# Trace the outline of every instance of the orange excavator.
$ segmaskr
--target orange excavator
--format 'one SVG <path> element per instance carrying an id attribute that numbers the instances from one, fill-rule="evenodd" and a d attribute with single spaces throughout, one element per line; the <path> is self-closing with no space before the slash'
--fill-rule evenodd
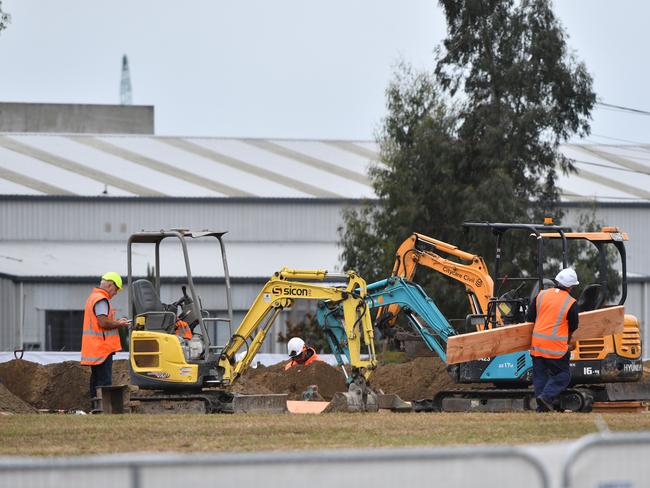
<path id="1" fill-rule="evenodd" d="M 585 286 L 578 301 L 582 312 L 608 306 L 607 288 L 608 278 L 606 255 L 609 249 L 616 249 L 621 264 L 622 292 L 617 304 L 622 306 L 627 296 L 626 260 L 624 243 L 629 237 L 617 228 L 607 227 L 597 232 L 569 232 L 559 226 L 539 224 L 518 224 L 478 223 L 465 226 L 490 229 L 497 239 L 495 266 L 495 275 L 491 276 L 483 257 L 459 249 L 455 246 L 422 234 L 414 233 L 399 246 L 392 274 L 409 281 L 413 279 L 418 268 L 427 268 L 457 281 L 463 285 L 467 294 L 471 312 L 466 318 L 461 332 L 470 332 L 524 321 L 527 306 L 542 287 L 553 286 L 553 282 L 543 276 L 547 259 L 567 266 L 569 244 L 576 245 L 578 241 L 592 243 L 599 259 L 598 281 Z M 590 384 L 594 401 L 635 400 L 648 398 L 650 392 L 631 384 L 642 377 L 642 357 L 639 321 L 633 315 L 625 315 L 624 332 L 612 336 L 578 342 L 571 359 L 572 384 Z M 505 388 L 520 388 L 531 382 L 532 366 L 528 353 L 519 353 L 511 360 L 503 357 L 483 359 L 451 366 L 447 369 L 456 383 L 473 383 L 486 382 Z M 505 233 L 517 229 L 527 231 L 537 244 L 537 271 L 519 276 L 499 276 L 502 243 Z M 401 306 L 394 304 L 378 309 L 376 323 L 380 327 L 393 327 Z M 561 256 L 545 256 L 553 245 L 550 241 L 561 242 Z M 514 288 L 504 292 L 495 290 L 495 281 L 502 286 L 506 282 Z"/>
<path id="2" fill-rule="evenodd" d="M 493 297 L 494 282 L 482 257 L 459 249 L 458 247 L 419 233 L 414 233 L 399 246 L 391 275 L 403 278 L 408 281 L 412 281 L 418 267 L 425 267 L 458 281 L 465 286 L 472 315 L 482 316 L 487 313 L 490 301 Z M 394 326 L 400 309 L 399 304 L 394 304 L 378 310 L 377 317 L 380 317 L 383 325 Z M 440 255 L 439 253 L 458 258 L 461 262 L 452 261 Z"/>

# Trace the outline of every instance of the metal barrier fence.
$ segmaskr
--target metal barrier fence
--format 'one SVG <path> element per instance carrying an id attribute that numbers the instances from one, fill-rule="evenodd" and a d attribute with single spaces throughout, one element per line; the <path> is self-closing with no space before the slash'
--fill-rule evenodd
<path id="1" fill-rule="evenodd" d="M 328 451 L 304 453 L 185 455 L 162 454 L 103 456 L 51 459 L 0 459 L 0 486 L 15 488 L 105 488 L 154 488 L 227 485 L 237 488 L 285 488 L 304 485 L 313 488 L 329 488 L 349 486 L 370 486 L 374 488 L 426 485 L 450 488 L 473 488 L 477 486 L 508 488 L 512 487 L 549 488 L 548 475 L 541 463 L 534 457 L 513 448 L 501 447 L 417 449 L 360 451 Z"/>
<path id="2" fill-rule="evenodd" d="M 610 433 L 589 435 L 577 442 L 570 451 L 564 465 L 562 477 L 563 488 L 643 488 L 650 487 L 650 432 L 639 433 Z"/>

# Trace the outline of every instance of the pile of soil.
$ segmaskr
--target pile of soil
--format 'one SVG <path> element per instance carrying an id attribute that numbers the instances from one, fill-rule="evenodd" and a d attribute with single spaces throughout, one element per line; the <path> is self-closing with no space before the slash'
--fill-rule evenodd
<path id="1" fill-rule="evenodd" d="M 0 380 L 12 393 L 31 405 L 35 406 L 41 401 L 48 382 L 48 374 L 45 366 L 25 360 L 17 359 L 4 363 L 0 363 Z"/>
<path id="2" fill-rule="evenodd" d="M 16 396 L 4 385 L 0 382 L 0 413 L 35 413 L 36 411 L 33 407 Z"/>
<path id="3" fill-rule="evenodd" d="M 376 392 L 382 391 L 387 394 L 396 394 L 401 398 L 406 401 L 432 398 L 434 394 L 441 390 L 457 388 L 450 377 L 443 362 L 437 357 L 419 357 L 405 363 L 384 365 L 378 367 L 371 378 L 371 386 Z"/>
<path id="4" fill-rule="evenodd" d="M 260 366 L 254 369 L 250 369 L 241 377 L 241 382 L 235 385 L 235 391 L 241 393 L 257 394 L 278 393 L 287 393 L 290 400 L 302 400 L 302 394 L 310 385 L 316 385 L 321 396 L 328 401 L 332 399 L 334 393 L 347 391 L 345 378 L 342 372 L 326 363 L 320 361 L 316 361 L 308 365 L 296 366 L 284 371 L 285 362 L 268 367 Z"/>
<path id="5" fill-rule="evenodd" d="M 56 410 L 88 410 L 90 406 L 90 397 L 88 392 L 90 377 L 90 367 L 81 365 L 75 361 L 68 361 L 44 365 L 19 359 L 0 364 L 0 380 L 13 395 L 37 409 Z M 113 384 L 128 384 L 128 362 L 123 360 L 113 362 Z"/>
<path id="6" fill-rule="evenodd" d="M 90 403 L 88 392 L 90 368 L 73 361 L 44 365 L 18 359 L 0 364 L 0 411 L 19 413 L 32 411 L 36 409 L 59 410 L 88 410 Z M 330 401 L 335 393 L 348 391 L 342 371 L 323 362 L 318 361 L 306 366 L 296 366 L 285 371 L 285 363 L 248 369 L 232 388 L 235 393 L 254 394 L 287 393 L 292 400 L 302 399 L 302 392 L 312 385 L 317 385 L 318 391 L 324 400 Z M 437 357 L 419 357 L 405 363 L 380 365 L 371 377 L 371 387 L 378 392 L 397 395 L 407 401 L 432 398 L 439 390 L 465 388 L 487 388 L 488 384 L 472 385 L 456 385 L 452 381 L 443 362 Z M 129 384 L 128 360 L 121 360 L 113 362 L 113 384 L 120 385 Z M 650 382 L 650 360 L 644 363 L 644 382 Z"/>

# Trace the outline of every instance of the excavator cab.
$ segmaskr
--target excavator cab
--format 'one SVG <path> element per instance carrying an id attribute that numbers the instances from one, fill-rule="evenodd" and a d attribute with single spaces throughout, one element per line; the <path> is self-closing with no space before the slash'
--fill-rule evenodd
<path id="1" fill-rule="evenodd" d="M 555 286 L 550 278 L 560 269 L 569 266 L 570 255 L 590 253 L 595 259 L 597 271 L 593 274 L 595 282 L 588 283 L 581 277 L 577 300 L 581 313 L 615 305 L 624 305 L 627 295 L 627 276 L 625 243 L 628 239 L 627 234 L 616 227 L 606 227 L 594 232 L 573 232 L 557 226 L 544 224 L 465 223 L 465 227 L 490 229 L 496 237 L 496 252 L 493 276 L 496 288 L 495 295 L 499 295 L 500 288 L 509 282 L 525 281 L 534 283 L 528 296 L 521 299 L 528 306 L 533 303 L 540 289 Z M 612 383 L 638 381 L 642 374 L 641 343 L 640 326 L 637 318 L 631 315 L 625 315 L 623 332 L 607 337 L 578 341 L 571 355 L 571 366 L 572 384 L 609 384 L 605 388 L 611 390 L 600 398 L 610 400 L 618 399 L 612 388 Z M 513 277 L 502 273 L 502 259 L 511 259 L 502 255 L 503 239 L 506 232 L 517 229 L 527 231 L 536 242 L 536 271 L 529 272 L 529 276 Z M 502 295 L 491 301 L 487 316 L 488 323 L 495 323 L 497 315 L 492 311 L 503 303 Z M 617 300 L 610 296 L 610 283 L 620 278 L 620 294 Z M 609 261 L 612 256 L 620 268 L 612 272 Z M 579 250 L 573 246 L 583 246 Z"/>
<path id="2" fill-rule="evenodd" d="M 542 237 L 542 232 L 553 232 L 560 238 L 562 247 L 559 260 L 563 268 L 567 266 L 568 259 L 567 242 L 564 236 L 565 232 L 562 227 L 549 224 L 489 223 L 464 223 L 463 227 L 469 229 L 474 228 L 490 230 L 495 237 L 496 243 L 496 249 L 492 276 L 495 284 L 493 294 L 488 303 L 485 321 L 488 328 L 524 322 L 527 309 L 529 305 L 535 298 L 540 290 L 554 286 L 553 282 L 545 274 L 545 241 Z M 528 270 L 516 269 L 512 263 L 512 256 L 504 256 L 506 235 L 515 231 L 521 235 L 523 230 L 523 239 L 534 239 L 536 248 L 534 270 Z M 504 259 L 512 269 L 504 272 Z"/>
<path id="3" fill-rule="evenodd" d="M 211 344 L 208 326 L 223 322 L 230 326 L 233 317 L 230 281 L 223 237 L 226 232 L 173 229 L 169 230 L 138 232 L 129 237 L 127 248 L 128 284 L 128 305 L 132 321 L 130 336 L 130 372 L 132 384 L 144 389 L 166 389 L 197 390 L 218 380 L 218 372 L 215 368 L 221 349 Z M 210 317 L 208 311 L 202 308 L 192 274 L 188 249 L 188 241 L 214 239 L 219 249 L 215 254 L 223 269 L 227 310 L 226 317 Z M 180 299 L 166 305 L 161 300 L 161 258 L 163 242 L 175 241 L 180 244 L 182 262 L 184 266 Z M 136 279 L 134 275 L 134 257 L 143 255 L 142 247 L 153 248 L 154 267 L 152 279 Z M 183 320 L 192 333 L 190 340 L 175 333 L 177 320 Z"/>
<path id="4" fill-rule="evenodd" d="M 572 382 L 586 384 L 605 384 L 600 392 L 597 392 L 596 399 L 606 401 L 616 400 L 639 399 L 638 389 L 625 388 L 625 394 L 614 383 L 635 382 L 641 379 L 643 371 L 642 358 L 642 345 L 639 321 L 634 315 L 626 314 L 624 318 L 624 327 L 623 332 L 609 336 L 587 340 L 578 341 L 571 355 L 572 363 Z M 581 287 L 577 300 L 580 312 L 586 312 L 616 305 L 624 305 L 627 297 L 627 272 L 625 243 L 628 239 L 628 235 L 617 227 L 604 227 L 600 230 L 588 232 L 566 232 L 565 237 L 571 245 L 582 245 L 580 252 L 591 254 L 596 262 L 596 271 L 589 281 L 580 277 Z M 541 234 L 544 240 L 557 241 L 558 235 L 552 232 Z M 617 287 L 612 284 L 621 286 L 618 294 L 614 295 Z"/>

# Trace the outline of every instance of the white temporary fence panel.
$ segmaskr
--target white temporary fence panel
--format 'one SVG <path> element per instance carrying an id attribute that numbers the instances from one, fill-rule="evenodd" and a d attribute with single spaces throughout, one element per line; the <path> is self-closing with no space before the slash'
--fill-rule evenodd
<path id="1" fill-rule="evenodd" d="M 563 488 L 647 488 L 650 484 L 650 432 L 636 433 L 598 434 L 587 436 L 574 446 L 567 457 L 563 470 Z"/>
<path id="2" fill-rule="evenodd" d="M 306 484 L 313 488 L 331 488 L 337 486 L 370 486 L 374 488 L 426 485 L 434 486 L 440 483 L 447 488 L 472 488 L 477 486 L 520 487 L 523 479 L 527 488 L 548 488 L 548 474 L 537 459 L 513 448 L 494 447 L 482 448 L 416 449 L 367 451 L 355 450 L 290 453 L 197 455 L 172 454 L 146 455 L 133 454 L 126 456 L 44 460 L 28 459 L 13 460 L 6 458 L 0 460 L 0 485 L 15 488 L 86 488 L 90 486 L 94 488 L 177 488 L 181 486 L 213 486 L 225 484 L 243 488 L 278 488 Z"/>

